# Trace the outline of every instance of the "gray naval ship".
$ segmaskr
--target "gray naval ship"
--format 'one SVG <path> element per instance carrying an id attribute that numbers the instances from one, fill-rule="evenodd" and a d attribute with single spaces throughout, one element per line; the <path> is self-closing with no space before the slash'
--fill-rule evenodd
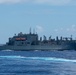
<path id="1" fill-rule="evenodd" d="M 43 36 L 43 38 L 41 37 L 39 38 L 37 33 L 33 33 L 29 32 L 28 34 L 24 34 L 22 32 L 18 33 L 16 36 L 16 33 L 13 37 L 9 38 L 9 41 L 5 44 L 0 46 L 0 50 L 10 50 L 25 51 L 38 50 L 42 50 L 46 51 L 47 50 L 76 50 L 76 40 L 73 40 L 72 36 L 68 38 L 69 37 L 60 37 L 59 39 L 58 35 L 56 38 L 51 38 L 51 35 L 47 40 L 46 36 Z"/>

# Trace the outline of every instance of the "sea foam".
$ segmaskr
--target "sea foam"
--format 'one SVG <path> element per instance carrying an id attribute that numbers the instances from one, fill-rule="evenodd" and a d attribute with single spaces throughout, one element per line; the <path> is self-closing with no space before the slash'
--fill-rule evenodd
<path id="1" fill-rule="evenodd" d="M 68 59 L 61 58 L 51 57 L 30 57 L 18 56 L 0 56 L 0 58 L 1 58 L 14 59 L 18 59 L 31 60 L 40 60 L 49 61 L 62 62 L 76 62 L 76 60 Z"/>

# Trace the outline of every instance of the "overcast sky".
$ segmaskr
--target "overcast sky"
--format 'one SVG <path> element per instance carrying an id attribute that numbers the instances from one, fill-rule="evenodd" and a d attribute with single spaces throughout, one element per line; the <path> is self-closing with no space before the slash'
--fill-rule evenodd
<path id="1" fill-rule="evenodd" d="M 9 37 L 12 37 L 16 32 L 16 34 L 20 32 L 27 33 L 29 33 L 30 26 L 32 30 L 32 33 L 34 28 L 35 30 L 39 35 L 40 36 L 46 35 L 48 38 L 51 34 L 53 38 L 54 37 L 58 35 L 59 36 L 65 36 L 63 37 L 67 36 L 70 37 L 70 35 L 73 35 L 74 38 L 76 38 L 76 0 L 0 0 L 0 40 L 1 38 L 0 43 L 3 43 L 7 42 Z"/>

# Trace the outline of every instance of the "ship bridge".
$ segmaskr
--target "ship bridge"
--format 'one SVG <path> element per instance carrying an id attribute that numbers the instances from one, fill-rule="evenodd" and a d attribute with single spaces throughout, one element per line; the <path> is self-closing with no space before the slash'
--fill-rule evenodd
<path id="1" fill-rule="evenodd" d="M 9 40 L 8 44 L 13 45 L 30 45 L 37 44 L 38 40 L 38 35 L 36 34 L 23 34 L 21 31 L 19 34 L 14 36 L 11 38 L 9 38 Z"/>

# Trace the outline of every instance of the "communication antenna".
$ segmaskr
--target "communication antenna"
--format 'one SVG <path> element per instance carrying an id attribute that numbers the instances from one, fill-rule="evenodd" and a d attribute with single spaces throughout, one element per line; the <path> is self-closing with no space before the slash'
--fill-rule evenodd
<path id="1" fill-rule="evenodd" d="M 13 35 L 16 36 L 16 33 Z"/>
<path id="2" fill-rule="evenodd" d="M 29 33 L 31 34 L 31 26 L 30 29 Z"/>
<path id="3" fill-rule="evenodd" d="M 73 37 L 71 34 L 71 39 L 72 41 Z"/>
<path id="4" fill-rule="evenodd" d="M 72 39 L 72 34 L 71 37 Z"/>
<path id="5" fill-rule="evenodd" d="M 35 34 L 35 29 L 33 29 L 33 34 Z"/>

